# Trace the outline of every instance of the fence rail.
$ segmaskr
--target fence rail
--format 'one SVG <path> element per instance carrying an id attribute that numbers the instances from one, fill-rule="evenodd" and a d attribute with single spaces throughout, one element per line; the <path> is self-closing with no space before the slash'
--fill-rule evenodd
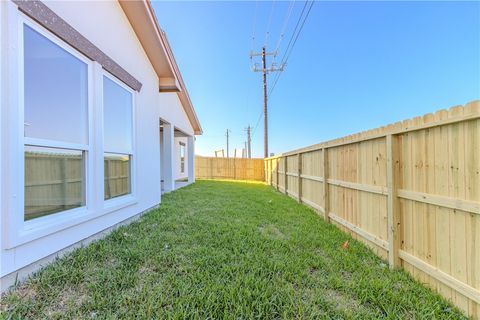
<path id="1" fill-rule="evenodd" d="M 224 179 L 247 180 L 265 181 L 264 160 L 255 158 L 250 159 L 246 158 L 226 158 L 208 157 L 196 156 L 195 163 L 195 172 L 196 178 L 205 179 Z"/>
<path id="2" fill-rule="evenodd" d="M 474 101 L 463 107 L 459 106 L 365 132 L 303 148 L 265 159 L 266 181 L 280 191 L 316 209 L 321 216 L 368 245 L 393 268 L 402 267 L 420 281 L 430 286 L 474 318 L 480 318 L 480 101 Z"/>

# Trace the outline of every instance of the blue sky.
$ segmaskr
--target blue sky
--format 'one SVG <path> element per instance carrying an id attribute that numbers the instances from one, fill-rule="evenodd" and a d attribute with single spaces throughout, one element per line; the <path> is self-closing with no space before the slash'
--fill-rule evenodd
<path id="1" fill-rule="evenodd" d="M 317 1 L 314 5 L 283 72 L 270 98 L 269 109 L 269 152 L 277 153 L 331 139 L 468 102 L 480 98 L 480 2 L 389 2 L 327 2 Z M 153 6 L 162 27 L 166 32 L 204 130 L 204 135 L 197 138 L 196 154 L 213 156 L 215 151 L 226 147 L 225 129 L 231 129 L 230 149 L 242 148 L 246 140 L 245 127 L 250 124 L 255 127 L 263 106 L 261 74 L 250 71 L 249 53 L 252 49 L 252 34 L 256 38 L 254 50 L 260 50 L 269 28 L 268 48 L 275 49 L 290 2 L 154 2 Z M 285 36 L 280 46 L 278 61 L 282 56 L 304 5 L 302 1 L 295 1 Z M 263 157 L 263 118 L 255 131 L 252 141 L 252 156 Z M 269 75 L 269 83 L 273 83 L 274 75 Z"/>

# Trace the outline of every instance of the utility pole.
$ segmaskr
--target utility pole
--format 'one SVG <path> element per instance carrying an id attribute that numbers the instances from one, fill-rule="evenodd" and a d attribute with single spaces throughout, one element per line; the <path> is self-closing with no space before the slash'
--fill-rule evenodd
<path id="1" fill-rule="evenodd" d="M 247 156 L 249 158 L 251 158 L 251 127 L 250 125 L 246 128 L 247 136 L 247 140 L 246 144 Z"/>
<path id="2" fill-rule="evenodd" d="M 229 132 L 231 132 L 228 128 L 226 131 L 226 146 L 227 158 L 229 158 Z"/>
<path id="3" fill-rule="evenodd" d="M 266 52 L 265 45 L 262 49 L 262 57 L 263 73 L 263 77 L 264 109 L 264 158 L 268 158 L 268 102 L 267 104 L 268 99 L 267 94 L 267 81 L 266 60 Z"/>
<path id="4" fill-rule="evenodd" d="M 260 69 L 255 65 L 252 69 L 252 71 L 257 72 L 263 72 L 263 83 L 264 105 L 263 109 L 264 117 L 264 157 L 267 158 L 268 156 L 268 105 L 267 82 L 267 73 L 272 72 L 283 71 L 284 65 L 285 64 L 281 64 L 278 68 L 273 62 L 267 70 L 266 56 L 270 55 L 275 57 L 278 52 L 273 52 L 267 53 L 264 45 L 261 53 L 251 53 L 250 58 L 257 56 L 262 56 L 262 68 Z"/>

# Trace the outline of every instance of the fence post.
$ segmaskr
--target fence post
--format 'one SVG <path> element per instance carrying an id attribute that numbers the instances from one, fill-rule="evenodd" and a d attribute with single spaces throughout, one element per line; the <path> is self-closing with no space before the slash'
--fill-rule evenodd
<path id="1" fill-rule="evenodd" d="M 288 174 L 287 176 L 288 168 L 288 156 L 285 156 L 284 159 L 284 182 L 285 194 L 288 195 Z"/>
<path id="2" fill-rule="evenodd" d="M 269 161 L 269 177 L 270 185 L 273 186 L 273 161 L 271 158 Z"/>
<path id="3" fill-rule="evenodd" d="M 270 166 L 271 160 L 266 160 L 264 163 L 264 173 L 265 181 L 270 185 L 271 185 L 270 176 L 271 176 L 270 171 Z"/>
<path id="4" fill-rule="evenodd" d="M 213 165 L 213 161 L 212 159 L 208 159 L 207 162 L 210 163 L 210 173 L 209 177 L 213 177 L 214 175 Z M 218 169 L 217 170 L 218 172 Z"/>
<path id="5" fill-rule="evenodd" d="M 302 182 L 301 178 L 302 166 L 302 154 L 300 153 L 298 153 L 298 160 L 297 164 L 298 170 L 297 169 L 298 179 L 298 202 L 301 203 L 302 201 Z"/>
<path id="6" fill-rule="evenodd" d="M 236 180 L 237 173 L 236 170 L 236 148 L 235 150 L 235 155 L 233 159 L 233 166 L 234 176 L 234 180 Z"/>
<path id="7" fill-rule="evenodd" d="M 275 177 L 276 177 L 275 179 L 277 191 L 278 191 L 278 164 L 279 166 L 278 158 L 275 158 Z"/>
<path id="8" fill-rule="evenodd" d="M 388 259 L 390 268 L 401 267 L 401 262 L 399 256 L 400 245 L 401 241 L 400 226 L 400 213 L 399 202 L 397 194 L 400 167 L 399 150 L 398 137 L 388 134 L 386 137 L 387 159 L 387 185 L 388 193 L 387 204 L 388 248 Z"/>
<path id="9" fill-rule="evenodd" d="M 273 186 L 273 159 L 270 159 L 269 173 L 270 181 L 270 185 Z"/>
<path id="10" fill-rule="evenodd" d="M 324 193 L 323 197 L 324 201 L 324 218 L 329 222 L 330 222 L 329 211 L 329 195 L 328 174 L 328 155 L 327 148 L 323 147 L 322 157 L 323 173 L 323 177 Z"/>
<path id="11" fill-rule="evenodd" d="M 276 188 L 278 192 L 279 190 L 279 162 L 280 164 L 279 158 L 276 158 Z"/>

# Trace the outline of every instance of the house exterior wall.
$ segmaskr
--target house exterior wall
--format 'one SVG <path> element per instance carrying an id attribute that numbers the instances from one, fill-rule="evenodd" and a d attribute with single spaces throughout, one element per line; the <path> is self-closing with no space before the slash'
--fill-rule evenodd
<path id="1" fill-rule="evenodd" d="M 68 221 L 62 226 L 56 227 L 35 235 L 20 243 L 11 240 L 7 229 L 12 227 L 11 216 L 24 214 L 20 210 L 14 211 L 4 202 L 14 202 L 16 196 L 2 173 L 7 171 L 12 163 L 11 148 L 4 143 L 6 132 L 10 140 L 12 132 L 21 132 L 21 130 L 11 130 L 7 127 L 5 118 L 9 118 L 4 92 L 11 91 L 11 87 L 7 87 L 7 82 L 17 80 L 18 75 L 7 74 L 3 67 L 11 46 L 5 39 L 5 35 L 10 26 L 12 13 L 20 14 L 12 2 L 0 2 L 1 25 L 1 45 L 0 84 L 2 93 L 0 119 L 2 126 L 0 132 L 0 172 L 2 196 L 0 200 L 0 278 L 2 291 L 10 284 L 5 279 L 10 278 L 19 270 L 76 243 L 137 215 L 159 204 L 161 195 L 160 188 L 160 151 L 159 118 L 164 119 L 189 134 L 193 135 L 193 129 L 181 105 L 176 93 L 159 93 L 158 78 L 119 4 L 115 1 L 97 1 L 93 2 L 73 1 L 44 1 L 47 6 L 142 83 L 141 92 L 136 92 L 134 98 L 134 169 L 132 174 L 135 187 L 134 196 L 127 202 L 120 202 L 88 214 L 92 217 L 83 220 L 79 217 L 78 222 Z M 103 201 L 103 190 L 96 190 L 102 198 L 98 201 Z M 8 12 L 10 20 L 4 18 Z"/>

